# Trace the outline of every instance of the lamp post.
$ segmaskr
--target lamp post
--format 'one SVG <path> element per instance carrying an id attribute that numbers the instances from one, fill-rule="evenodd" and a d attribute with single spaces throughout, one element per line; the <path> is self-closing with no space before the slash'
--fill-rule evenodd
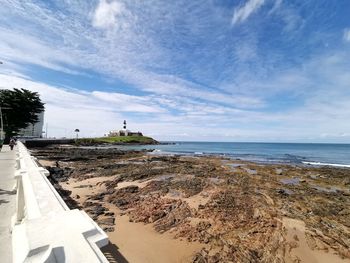
<path id="1" fill-rule="evenodd" d="M 75 129 L 76 137 L 76 141 L 78 138 L 78 133 L 81 131 L 79 129 Z"/>

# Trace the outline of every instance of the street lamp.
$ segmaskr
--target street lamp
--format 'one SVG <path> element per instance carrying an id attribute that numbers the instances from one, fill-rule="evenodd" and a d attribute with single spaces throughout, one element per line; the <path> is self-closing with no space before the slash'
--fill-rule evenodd
<path id="1" fill-rule="evenodd" d="M 75 129 L 76 137 L 76 141 L 78 138 L 78 133 L 81 131 L 79 129 Z"/>

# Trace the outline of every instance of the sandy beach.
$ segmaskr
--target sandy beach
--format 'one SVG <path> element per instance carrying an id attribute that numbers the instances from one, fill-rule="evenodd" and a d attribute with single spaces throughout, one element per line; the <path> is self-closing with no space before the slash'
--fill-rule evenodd
<path id="1" fill-rule="evenodd" d="M 115 228 L 108 233 L 109 238 L 111 243 L 117 246 L 120 255 L 116 255 L 120 262 L 122 257 L 125 257 L 128 262 L 174 262 L 190 262 L 191 258 L 196 251 L 204 247 L 198 242 L 190 242 L 178 239 L 174 239 L 174 235 L 169 233 L 160 234 L 153 229 L 152 225 L 148 224 L 130 222 L 128 215 L 124 215 L 123 211 L 112 205 L 105 203 L 104 206 L 108 209 L 109 213 L 113 213 L 115 218 L 114 224 Z M 72 196 L 79 199 L 79 204 L 83 204 L 91 196 L 105 191 L 104 182 L 110 180 L 110 177 L 97 177 L 80 181 L 73 178 L 61 183 L 63 188 L 72 192 Z M 117 190 L 130 185 L 139 185 L 141 188 L 146 182 L 141 183 L 125 182 L 118 184 Z M 109 217 L 99 217 L 100 222 Z"/>
<path id="2" fill-rule="evenodd" d="M 120 262 L 350 262 L 350 169 L 291 165 L 265 165 L 213 156 L 194 157 L 188 156 L 167 156 L 151 155 L 143 151 L 122 151 L 115 149 L 82 149 L 62 148 L 52 148 L 32 149 L 32 153 L 38 158 L 40 163 L 50 171 L 50 180 L 71 208 L 84 209 L 108 234 L 111 242 L 110 248 L 104 252 L 111 261 Z"/>

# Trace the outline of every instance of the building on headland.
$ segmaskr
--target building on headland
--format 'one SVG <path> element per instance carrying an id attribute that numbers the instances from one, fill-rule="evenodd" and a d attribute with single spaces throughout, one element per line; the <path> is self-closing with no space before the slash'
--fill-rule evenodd
<path id="1" fill-rule="evenodd" d="M 26 128 L 22 129 L 18 132 L 18 136 L 23 137 L 42 138 L 44 119 L 44 111 L 38 114 L 37 113 L 38 118 L 38 122 L 37 122 L 33 124 L 29 124 Z"/>
<path id="2" fill-rule="evenodd" d="M 123 129 L 122 129 L 118 131 L 110 131 L 108 135 L 108 137 L 123 136 L 143 136 L 143 134 L 142 133 L 138 131 L 139 132 L 134 132 L 127 129 L 126 124 L 127 124 L 125 119 L 123 123 Z"/>

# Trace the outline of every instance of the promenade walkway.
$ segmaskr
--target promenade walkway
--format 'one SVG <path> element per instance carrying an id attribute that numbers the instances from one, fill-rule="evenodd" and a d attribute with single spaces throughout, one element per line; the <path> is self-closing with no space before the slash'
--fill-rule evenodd
<path id="1" fill-rule="evenodd" d="M 12 248 L 11 241 L 12 243 L 11 234 L 11 217 L 15 214 L 16 194 L 13 190 L 15 183 L 14 175 L 15 171 L 15 165 L 16 151 L 11 151 L 8 145 L 4 145 L 0 153 L 0 261 L 3 263 L 8 263 L 12 262 Z"/>

